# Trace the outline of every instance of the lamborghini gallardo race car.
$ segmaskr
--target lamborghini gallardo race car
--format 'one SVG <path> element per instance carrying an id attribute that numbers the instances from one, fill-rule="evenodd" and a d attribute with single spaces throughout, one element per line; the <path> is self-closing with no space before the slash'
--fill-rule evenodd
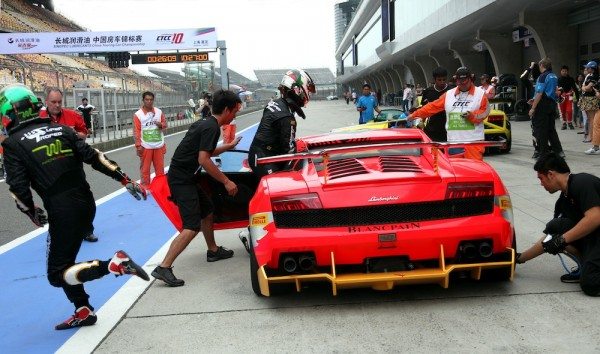
<path id="1" fill-rule="evenodd" d="M 354 125 L 338 128 L 334 129 L 333 132 L 346 132 L 362 130 L 368 130 L 394 128 L 402 128 L 406 127 L 407 123 L 406 114 L 402 111 L 398 109 L 391 108 L 387 108 L 381 110 L 374 118 L 374 119 L 364 124 Z"/>
<path id="2" fill-rule="evenodd" d="M 484 133 L 486 141 L 500 141 L 504 140 L 506 141 L 505 145 L 498 149 L 501 153 L 506 153 L 510 152 L 512 143 L 511 124 L 507 116 L 504 111 L 497 109 L 492 109 L 489 115 L 484 121 Z M 494 104 L 493 99 L 490 104 Z"/>
<path id="3" fill-rule="evenodd" d="M 250 276 L 253 292 L 265 296 L 294 288 L 298 291 L 314 282 L 330 283 L 334 296 L 339 289 L 363 287 L 385 290 L 404 284 L 435 283 L 448 288 L 451 274 L 460 272 L 474 279 L 485 277 L 500 280 L 512 279 L 516 244 L 511 203 L 507 190 L 493 168 L 485 162 L 449 157 L 442 152 L 455 145 L 434 143 L 419 129 L 383 129 L 324 134 L 297 139 L 298 153 L 260 159 L 259 163 L 285 161 L 289 163 L 287 170 L 268 175 L 257 181 L 246 169 L 224 172 L 237 184 L 240 191 L 234 198 L 228 196 L 221 184 L 202 174 L 200 182 L 205 186 L 215 204 L 215 222 L 219 228 L 248 225 L 248 247 L 250 254 Z M 162 199 L 152 187 L 154 198 Z"/>

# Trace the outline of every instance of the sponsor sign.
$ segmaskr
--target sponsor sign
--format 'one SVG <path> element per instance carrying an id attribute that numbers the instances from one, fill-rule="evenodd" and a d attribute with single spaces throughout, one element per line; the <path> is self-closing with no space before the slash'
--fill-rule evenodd
<path id="1" fill-rule="evenodd" d="M 205 52 L 200 53 L 171 53 L 149 54 L 134 54 L 131 56 L 132 64 L 147 64 L 170 63 L 200 62 L 205 62 L 209 60 L 209 54 Z"/>
<path id="2" fill-rule="evenodd" d="M 54 53 L 128 52 L 135 51 L 160 50 L 212 49 L 217 47 L 217 35 L 214 27 L 207 28 L 163 30 L 125 31 L 91 32 L 50 32 L 28 33 L 0 33 L 0 54 Z"/>

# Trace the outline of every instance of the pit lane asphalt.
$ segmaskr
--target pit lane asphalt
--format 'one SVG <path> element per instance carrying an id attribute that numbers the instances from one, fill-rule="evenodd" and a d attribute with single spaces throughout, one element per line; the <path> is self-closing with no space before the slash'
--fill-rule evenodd
<path id="1" fill-rule="evenodd" d="M 370 289 L 342 290 L 334 298 L 327 286 L 310 288 L 302 293 L 270 298 L 258 298 L 252 291 L 249 278 L 249 259 L 237 237 L 236 231 L 216 232 L 217 242 L 236 251 L 233 259 L 211 263 L 205 261 L 205 245 L 201 236 L 197 237 L 175 263 L 175 273 L 186 281 L 185 287 L 169 288 L 156 281 L 124 316 L 121 321 L 96 349 L 97 353 L 136 352 L 420 352 L 599 352 L 600 332 L 596 320 L 600 314 L 599 300 L 583 295 L 577 284 L 563 284 L 557 279 L 563 272 L 557 257 L 544 256 L 518 267 L 514 282 L 488 283 L 455 280 L 447 290 L 435 285 L 398 287 L 388 292 L 378 292 Z M 519 248 L 524 249 L 540 237 L 544 224 L 551 217 L 556 195 L 550 195 L 540 186 L 532 167 L 529 122 L 513 122 L 513 149 L 510 154 L 486 156 L 486 161 L 496 168 L 511 193 Z M 309 119 L 299 121 L 299 135 L 308 135 L 355 123 L 358 113 L 342 101 L 335 102 L 313 102 L 306 111 Z M 600 158 L 582 154 L 588 146 L 581 143 L 582 138 L 573 131 L 558 131 L 573 173 L 583 171 L 599 174 Z M 136 171 L 137 163 L 133 151 L 125 150 L 126 157 L 113 156 L 120 163 L 130 162 L 125 171 Z M 91 328 L 81 328 L 80 334 L 84 336 Z M 98 176 L 109 183 L 116 184 L 103 176 Z M 103 195 L 94 190 L 97 199 Z M 176 143 L 170 142 L 172 152 Z"/>

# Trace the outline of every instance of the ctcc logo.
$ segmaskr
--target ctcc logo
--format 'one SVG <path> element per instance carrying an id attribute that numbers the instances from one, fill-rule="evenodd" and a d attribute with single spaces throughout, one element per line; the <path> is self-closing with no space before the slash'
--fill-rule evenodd
<path id="1" fill-rule="evenodd" d="M 184 33 L 175 33 L 171 34 L 164 34 L 158 35 L 156 39 L 157 43 L 167 43 L 178 44 L 182 42 L 183 41 Z"/>

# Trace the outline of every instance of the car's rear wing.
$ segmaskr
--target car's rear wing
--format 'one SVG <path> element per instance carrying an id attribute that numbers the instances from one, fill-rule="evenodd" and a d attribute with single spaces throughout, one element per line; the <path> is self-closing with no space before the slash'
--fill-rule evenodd
<path id="1" fill-rule="evenodd" d="M 506 140 L 499 141 L 451 142 L 439 143 L 441 142 L 407 142 L 389 143 L 346 146 L 331 148 L 325 148 L 321 150 L 312 152 L 305 152 L 265 157 L 257 159 L 257 164 L 264 164 L 282 162 L 289 162 L 299 160 L 319 158 L 323 159 L 325 168 L 324 178 L 326 184 L 328 179 L 327 162 L 331 156 L 346 153 L 376 149 L 385 150 L 403 148 L 409 149 L 412 148 L 431 148 L 432 150 L 434 172 L 438 174 L 438 157 L 441 150 L 447 157 L 452 156 L 449 152 L 450 148 L 459 148 L 467 146 L 498 147 L 506 147 Z"/>
<path id="2" fill-rule="evenodd" d="M 504 147 L 506 143 L 505 139 L 500 141 L 451 142 L 439 143 L 441 142 L 405 142 L 393 143 L 373 144 L 349 146 L 330 148 L 325 148 L 321 150 L 312 152 L 304 152 L 292 154 L 288 154 L 265 157 L 257 159 L 257 164 L 263 164 L 292 161 L 313 158 L 323 158 L 334 155 L 376 149 L 386 150 L 393 149 L 404 148 L 408 149 L 413 148 L 428 148 L 426 147 L 436 148 L 434 153 L 442 149 L 447 156 L 449 148 L 458 148 L 468 146 L 499 147 Z"/>

